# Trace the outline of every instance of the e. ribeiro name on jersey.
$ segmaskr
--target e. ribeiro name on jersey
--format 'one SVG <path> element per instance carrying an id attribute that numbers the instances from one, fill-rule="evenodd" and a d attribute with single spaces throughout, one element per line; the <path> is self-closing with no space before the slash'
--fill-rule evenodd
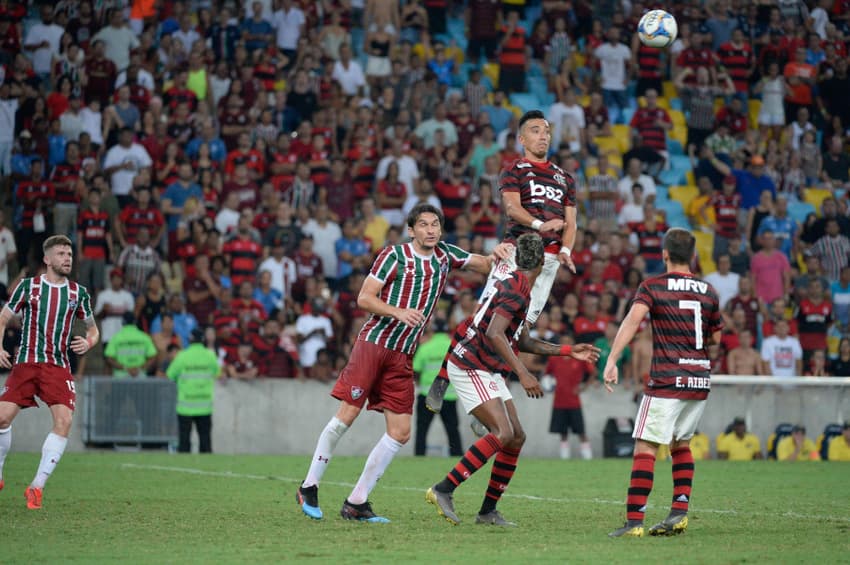
<path id="1" fill-rule="evenodd" d="M 550 162 L 536 162 L 523 158 L 514 162 L 511 167 L 503 170 L 500 177 L 499 187 L 502 192 L 519 192 L 522 207 L 535 218 L 545 222 L 552 219 L 565 219 L 564 206 L 576 207 L 576 191 L 574 178 L 558 166 Z M 515 241 L 521 234 L 533 231 L 530 227 L 519 224 L 512 219 L 508 218 L 505 241 Z M 544 238 L 544 244 L 557 243 L 560 247 L 560 237 L 552 237 L 554 234 L 542 234 Z"/>
<path id="2" fill-rule="evenodd" d="M 693 399 L 706 399 L 710 388 L 710 361 L 707 350 L 707 339 L 722 328 L 718 294 L 712 286 L 691 274 L 671 272 L 647 279 L 639 286 L 634 301 L 645 304 L 649 309 L 654 346 L 649 380 L 645 391 L 647 395 L 668 398 Z"/>
<path id="3" fill-rule="evenodd" d="M 69 367 L 67 352 L 71 339 L 71 334 L 74 318 L 85 320 L 93 316 L 90 296 L 86 288 L 71 280 L 61 285 L 51 284 L 42 276 L 23 279 L 14 290 L 6 307 L 14 313 L 22 315 L 22 334 L 20 347 L 15 363 L 50 363 L 65 368 Z"/>
<path id="4" fill-rule="evenodd" d="M 445 286 L 450 270 L 465 267 L 471 254 L 458 247 L 440 241 L 430 256 L 416 255 L 412 242 L 383 248 L 373 264 L 369 276 L 384 283 L 380 297 L 382 301 L 394 307 L 417 309 L 423 313 L 425 321 L 414 329 L 393 318 L 372 314 L 361 329 L 358 339 L 368 341 L 389 349 L 411 354 L 415 351 L 421 333 L 427 325 L 434 308 Z"/>
<path id="5" fill-rule="evenodd" d="M 465 334 L 461 337 L 457 333 L 448 360 L 461 369 L 480 370 L 492 373 L 502 373 L 510 370 L 504 361 L 486 337 L 488 328 L 495 315 L 500 315 L 511 321 L 505 333 L 511 346 L 516 351 L 515 345 L 520 335 L 530 302 L 531 286 L 526 274 L 514 270 L 506 279 L 498 281 L 482 299 L 476 311 L 462 326 L 466 326 Z"/>

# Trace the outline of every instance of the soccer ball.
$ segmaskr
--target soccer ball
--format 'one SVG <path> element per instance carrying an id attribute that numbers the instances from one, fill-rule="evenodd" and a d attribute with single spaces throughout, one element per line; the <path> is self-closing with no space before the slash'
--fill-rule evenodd
<path id="1" fill-rule="evenodd" d="M 546 393 L 550 393 L 554 391 L 556 387 L 557 382 L 555 377 L 548 374 L 544 374 L 540 379 L 540 385 L 542 390 Z"/>
<path id="2" fill-rule="evenodd" d="M 662 10 L 652 10 L 643 15 L 638 25 L 638 33 L 640 41 L 645 45 L 657 48 L 663 48 L 668 46 L 673 43 L 677 36 L 678 30 L 677 22 L 673 16 L 667 12 Z"/>

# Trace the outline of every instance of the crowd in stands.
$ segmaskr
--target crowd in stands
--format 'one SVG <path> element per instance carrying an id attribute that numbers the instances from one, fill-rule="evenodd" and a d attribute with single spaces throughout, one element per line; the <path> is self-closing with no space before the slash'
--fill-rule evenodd
<path id="1" fill-rule="evenodd" d="M 0 0 L 0 153 L 6 212 L 0 216 L 0 283 L 39 272 L 41 244 L 50 233 L 69 234 L 76 244 L 75 278 L 93 290 L 105 349 L 126 324 L 149 336 L 140 372 L 159 376 L 196 327 L 204 327 L 230 378 L 299 377 L 330 381 L 341 368 L 364 317 L 356 296 L 378 249 L 406 239 L 405 213 L 419 201 L 434 203 L 445 213 L 444 239 L 471 251 L 489 252 L 505 227 L 498 187 L 499 170 L 521 156 L 517 127 L 522 111 L 542 108 L 553 125 L 551 159 L 577 178 L 580 229 L 573 254 L 578 274 L 562 268 L 535 332 L 543 337 L 570 334 L 576 342 L 609 341 L 641 279 L 662 272 L 661 237 L 669 226 L 691 227 L 698 236 L 697 270 L 718 289 L 724 303 L 724 343 L 712 348 L 715 374 L 850 376 L 850 218 L 848 214 L 850 119 L 848 60 L 850 2 L 839 0 L 686 1 L 664 6 L 678 18 L 679 39 L 661 51 L 641 45 L 634 30 L 642 12 L 657 5 L 637 1 L 535 0 L 255 0 L 63 0 L 46 4 Z M 452 327 L 473 311 L 483 279 L 474 273 L 453 274 L 438 315 Z M 649 371 L 651 338 L 645 330 L 633 345 L 627 372 L 637 381 Z M 130 368 L 117 360 L 114 344 L 108 367 L 120 374 Z"/>

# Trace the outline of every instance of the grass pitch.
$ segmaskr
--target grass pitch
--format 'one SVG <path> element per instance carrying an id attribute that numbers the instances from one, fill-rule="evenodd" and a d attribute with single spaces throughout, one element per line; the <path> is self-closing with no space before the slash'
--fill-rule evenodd
<path id="1" fill-rule="evenodd" d="M 6 463 L 6 487 L 0 494 L 0 516 L 3 522 L 0 563 L 261 563 L 317 561 L 338 563 L 463 562 L 657 563 L 662 562 L 729 563 L 837 563 L 850 561 L 850 465 L 837 463 L 697 462 L 690 525 L 686 534 L 672 538 L 608 539 L 606 533 L 622 524 L 630 460 L 560 461 L 523 459 L 499 509 L 520 527 L 503 529 L 473 524 L 489 475 L 488 465 L 456 491 L 456 506 L 463 523 L 454 528 L 423 501 L 426 488 L 443 477 L 456 460 L 439 458 L 398 458 L 373 492 L 374 508 L 393 521 L 387 525 L 344 522 L 337 513 L 364 463 L 364 458 L 334 458 L 319 493 L 325 520 L 308 520 L 294 502 L 294 490 L 307 468 L 308 457 L 239 456 L 94 453 L 65 455 L 45 490 L 43 510 L 27 511 L 22 493 L 38 465 L 38 455 L 12 451 Z M 659 462 L 647 517 L 649 525 L 666 516 L 672 490 L 669 462 Z"/>

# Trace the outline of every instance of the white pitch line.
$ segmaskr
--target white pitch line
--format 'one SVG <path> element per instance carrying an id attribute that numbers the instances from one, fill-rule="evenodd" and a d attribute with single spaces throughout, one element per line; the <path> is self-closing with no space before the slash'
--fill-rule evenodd
<path id="1" fill-rule="evenodd" d="M 271 480 L 290 483 L 300 483 L 301 479 L 279 476 L 236 473 L 228 471 L 211 471 L 195 468 L 178 467 L 128 463 L 122 463 L 121 468 L 129 469 L 150 470 L 190 474 L 202 476 L 256 480 Z M 747 515 L 781 517 L 801 520 L 850 522 L 850 517 L 804 514 L 791 511 L 787 511 L 775 514 L 759 512 L 742 512 L 731 509 L 716 509 L 696 507 L 692 511 L 726 515 Z M 533 501 L 557 503 L 584 503 L 610 505 L 625 505 L 624 501 L 607 500 L 598 498 L 584 499 L 545 497 L 531 495 L 511 493 L 504 493 L 504 497 L 521 499 Z M 424 492 L 423 487 L 410 487 L 404 486 L 382 485 L 382 489 L 412 492 Z M 355 483 L 332 481 L 321 481 L 327 485 L 353 488 Z M 654 504 L 648 504 L 647 508 L 655 508 Z"/>

